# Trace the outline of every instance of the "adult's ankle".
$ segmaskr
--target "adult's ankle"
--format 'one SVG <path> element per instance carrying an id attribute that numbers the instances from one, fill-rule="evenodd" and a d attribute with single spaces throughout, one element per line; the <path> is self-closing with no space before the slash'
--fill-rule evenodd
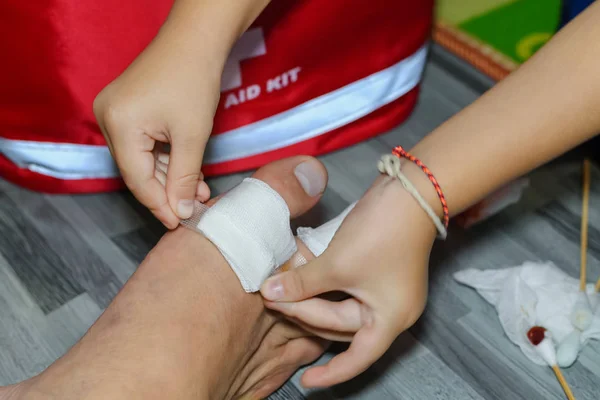
<path id="1" fill-rule="evenodd" d="M 18 400 L 17 393 L 17 387 L 13 386 L 8 386 L 10 387 L 0 387 L 0 400 Z"/>
<path id="2" fill-rule="evenodd" d="M 32 397 L 32 393 L 31 389 L 33 385 L 35 378 L 16 384 L 4 387 L 0 387 L 0 400 L 36 400 L 36 398 Z M 45 400 L 50 400 L 50 397 L 46 397 Z M 41 397 L 38 398 L 41 399 Z"/>
<path id="3" fill-rule="evenodd" d="M 90 399 L 151 399 L 155 398 L 202 399 L 228 399 L 237 391 L 234 384 L 244 372 L 243 368 L 275 321 L 266 313 L 259 295 L 245 293 L 236 277 L 217 249 L 205 237 L 186 229 L 178 229 L 165 235 L 105 312 L 82 339 L 64 356 L 39 376 L 21 385 L 4 388 L 0 392 L 0 400 L 77 399 L 84 397 Z"/>
<path id="4" fill-rule="evenodd" d="M 223 399 L 236 392 L 232 384 L 274 323 L 274 319 L 265 311 L 260 295 L 245 293 L 239 281 L 216 247 L 200 234 L 184 228 L 179 228 L 166 234 L 148 256 L 108 309 L 78 345 L 91 347 L 112 348 L 117 345 L 114 357 L 136 362 L 119 362 L 114 364 L 122 376 L 131 376 L 131 386 L 140 384 L 145 391 L 155 385 L 178 395 L 160 397 L 165 398 Z"/>

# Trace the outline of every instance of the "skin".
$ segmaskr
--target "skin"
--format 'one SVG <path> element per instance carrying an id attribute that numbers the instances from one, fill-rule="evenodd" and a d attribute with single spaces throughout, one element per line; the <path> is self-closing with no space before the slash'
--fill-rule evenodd
<path id="1" fill-rule="evenodd" d="M 260 295 L 245 293 L 237 278 L 216 247 L 203 236 L 185 228 L 179 228 L 164 235 L 104 313 L 77 344 L 41 374 L 17 385 L 0 388 L 0 400 L 140 399 L 250 399 L 266 397 L 286 381 L 300 366 L 314 361 L 325 350 L 326 341 L 316 338 L 264 308 Z M 287 202 L 292 217 L 297 217 L 316 204 L 322 192 L 314 196 L 308 195 L 294 175 L 294 168 L 302 162 L 311 163 L 323 188 L 328 178 L 322 163 L 310 157 L 295 157 L 270 164 L 258 170 L 253 176 L 268 183 Z M 313 257 L 303 245 L 298 246 L 307 259 Z"/>
<path id="2" fill-rule="evenodd" d="M 436 233 L 430 220 L 398 182 L 386 177 L 380 177 L 345 220 L 325 254 L 300 269 L 281 274 L 267 281 L 261 290 L 268 307 L 280 311 L 310 330 L 314 328 L 330 330 L 330 337 L 351 341 L 351 347 L 325 365 L 312 368 L 304 374 L 302 382 L 307 386 L 329 386 L 348 380 L 365 370 L 387 350 L 394 339 L 416 321 L 425 306 L 427 295 L 428 259 Z M 595 136 L 600 130 L 600 80 L 598 74 L 600 43 L 595 38 L 600 37 L 600 5 L 596 2 L 558 34 L 528 62 L 469 106 L 435 130 L 410 151 L 433 171 L 444 192 L 452 215 L 458 214 L 496 189 Z M 441 217 L 441 206 L 432 185 L 417 166 L 405 162 L 403 167 L 406 174 Z M 314 297 L 333 290 L 342 290 L 351 298 L 338 304 Z"/>
<path id="3" fill-rule="evenodd" d="M 205 147 L 212 129 L 213 118 L 219 101 L 221 75 L 227 58 L 234 43 L 268 4 L 269 0 L 177 0 L 159 33 L 153 41 L 120 76 L 99 93 L 94 103 L 94 113 L 126 184 L 139 201 L 151 210 L 154 215 L 170 229 L 177 227 L 179 220 L 189 218 L 193 210 L 193 200 L 207 201 L 210 195 L 209 187 L 204 183 L 201 168 Z M 167 154 L 164 148 L 165 143 L 171 146 L 168 172 L 161 161 Z"/>
<path id="4" fill-rule="evenodd" d="M 195 197 L 201 200 L 208 198 L 207 188 L 201 183 L 200 165 L 218 98 L 218 83 L 226 55 L 235 40 L 266 5 L 266 1 L 207 1 L 179 0 L 158 37 L 125 73 L 99 95 L 95 108 L 101 126 L 129 188 L 168 227 L 173 227 L 188 211 L 179 208 L 180 200 Z M 375 182 L 340 228 L 328 250 L 319 258 L 301 269 L 285 273 L 267 282 L 262 290 L 267 306 L 287 314 L 291 320 L 314 332 L 319 331 L 325 337 L 352 342 L 350 348 L 326 365 L 313 368 L 304 375 L 303 383 L 308 386 L 328 386 L 350 379 L 363 371 L 384 353 L 397 335 L 412 325 L 420 315 L 426 303 L 429 253 L 436 234 L 431 222 L 414 201 L 393 179 L 382 177 Z M 452 214 L 456 215 L 504 184 L 563 153 L 595 135 L 600 128 L 600 81 L 597 77 L 600 45 L 594 38 L 600 37 L 600 4 L 594 3 L 517 71 L 429 135 L 410 151 L 431 169 L 442 186 Z M 441 207 L 431 184 L 416 166 L 405 163 L 405 173 L 441 216 Z M 157 167 L 156 142 L 169 142 L 173 147 L 169 169 Z M 352 297 L 341 303 L 327 302 L 314 296 L 333 290 L 342 290 Z"/>

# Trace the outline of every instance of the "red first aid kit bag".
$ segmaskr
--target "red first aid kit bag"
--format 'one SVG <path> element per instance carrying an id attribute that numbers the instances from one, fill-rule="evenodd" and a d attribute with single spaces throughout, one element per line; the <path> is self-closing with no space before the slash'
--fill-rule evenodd
<path id="1" fill-rule="evenodd" d="M 318 155 L 351 145 L 394 127 L 407 117 L 414 106 L 425 60 L 433 7 L 432 1 L 388 0 L 274 0 L 235 45 L 226 64 L 221 85 L 221 98 L 204 161 L 203 171 L 207 176 L 230 173 L 258 167 L 274 160 L 297 154 Z M 75 193 L 108 191 L 123 187 L 118 172 L 93 115 L 92 106 L 95 96 L 124 70 L 154 37 L 167 16 L 173 0 L 41 0 L 37 1 L 3 0 L 0 7 L 0 176 L 19 185 L 35 190 L 53 193 Z"/>

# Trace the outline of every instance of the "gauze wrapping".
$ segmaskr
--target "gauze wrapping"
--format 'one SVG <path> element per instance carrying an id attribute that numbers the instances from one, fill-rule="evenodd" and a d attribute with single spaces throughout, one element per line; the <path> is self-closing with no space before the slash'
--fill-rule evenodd
<path id="1" fill-rule="evenodd" d="M 347 207 L 340 215 L 318 227 L 313 229 L 314 228 L 299 227 L 297 231 L 297 236 L 308 248 L 316 257 L 320 256 L 326 249 L 345 218 L 355 206 L 356 202 Z"/>
<path id="2" fill-rule="evenodd" d="M 290 227 L 290 212 L 283 198 L 267 184 L 254 178 L 246 178 L 236 187 L 227 193 L 210 208 L 202 205 L 197 206 L 194 215 L 189 220 L 181 221 L 183 225 L 200 232 L 216 246 L 234 271 L 246 292 L 255 292 L 259 290 L 262 283 L 280 266 L 290 259 L 298 249 Z"/>
<path id="3" fill-rule="evenodd" d="M 245 178 L 242 183 L 227 193 L 211 208 L 197 202 L 192 218 L 180 222 L 185 226 L 201 233 L 217 247 L 237 276 L 246 292 L 257 292 L 265 280 L 281 266 L 280 272 L 303 265 L 307 260 L 299 253 L 289 223 L 290 215 L 288 207 L 280 195 L 264 182 L 253 178 Z M 326 249 L 345 218 L 357 203 L 353 203 L 335 218 L 316 228 L 298 227 L 298 237 L 316 257 L 320 256 Z"/>

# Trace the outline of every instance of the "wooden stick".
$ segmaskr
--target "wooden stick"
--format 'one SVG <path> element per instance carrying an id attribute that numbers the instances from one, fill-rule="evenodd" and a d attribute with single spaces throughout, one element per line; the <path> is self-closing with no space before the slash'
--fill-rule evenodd
<path id="1" fill-rule="evenodd" d="M 573 394 L 560 369 L 557 365 L 555 365 L 551 367 L 555 374 L 562 388 L 566 395 L 568 400 L 575 400 L 575 398 Z"/>
<path id="2" fill-rule="evenodd" d="M 581 226 L 581 244 L 580 251 L 581 249 L 580 260 L 580 291 L 586 292 L 586 279 L 587 256 L 588 234 L 588 225 L 589 203 L 590 181 L 590 162 L 588 159 L 584 159 L 583 166 L 583 192 Z"/>
<path id="3" fill-rule="evenodd" d="M 596 293 L 597 292 L 600 293 L 600 277 L 596 283 L 595 288 Z"/>

